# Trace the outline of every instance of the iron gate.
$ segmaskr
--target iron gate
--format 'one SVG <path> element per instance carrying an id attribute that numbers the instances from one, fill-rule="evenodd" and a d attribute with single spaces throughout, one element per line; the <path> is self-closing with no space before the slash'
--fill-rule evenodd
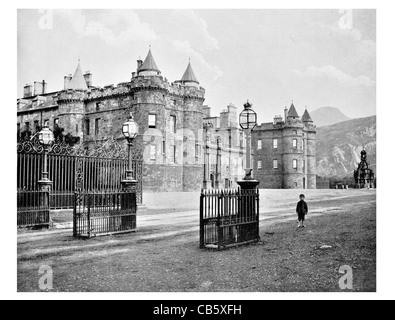
<path id="1" fill-rule="evenodd" d="M 213 189 L 209 190 L 202 190 L 200 201 L 200 248 L 214 248 L 220 250 L 230 246 L 239 245 L 259 241 L 259 192 L 257 189 L 249 190 L 224 190 Z"/>
<path id="2" fill-rule="evenodd" d="M 49 213 L 49 193 L 42 191 L 18 191 L 17 194 L 17 227 L 48 227 L 50 222 Z"/>
<path id="3" fill-rule="evenodd" d="M 136 213 L 137 209 L 136 198 L 136 193 L 132 192 L 107 192 L 103 193 L 75 193 L 75 201 L 73 217 L 73 233 L 74 237 L 78 237 L 89 238 L 97 236 L 131 232 L 136 231 Z"/>
<path id="4" fill-rule="evenodd" d="M 86 150 L 82 144 L 71 147 L 64 143 L 56 143 L 51 146 L 48 155 L 48 164 L 49 178 L 52 182 L 52 190 L 50 196 L 50 209 L 72 209 L 74 205 L 74 194 L 77 190 L 85 192 L 94 192 L 101 191 L 114 192 L 121 189 L 121 182 L 125 177 L 126 171 L 128 166 L 127 153 L 125 148 L 112 138 L 104 142 L 97 143 L 95 147 L 90 150 Z M 17 167 L 17 184 L 18 190 L 27 190 L 38 191 L 38 182 L 40 179 L 43 166 L 44 150 L 37 140 L 33 140 L 18 141 L 17 152 L 18 152 Z M 141 151 L 133 153 L 132 161 L 132 165 L 135 177 L 138 182 L 137 189 L 137 202 L 142 204 L 142 181 L 143 159 Z"/>

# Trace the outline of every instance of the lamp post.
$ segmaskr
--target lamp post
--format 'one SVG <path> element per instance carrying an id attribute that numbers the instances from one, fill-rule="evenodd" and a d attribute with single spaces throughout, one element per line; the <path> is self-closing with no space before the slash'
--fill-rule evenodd
<path id="1" fill-rule="evenodd" d="M 44 161 L 42 174 L 41 179 L 38 183 L 41 191 L 47 191 L 49 192 L 51 188 L 52 182 L 53 181 L 49 180 L 48 174 L 47 153 L 48 155 L 49 148 L 54 141 L 54 137 L 53 132 L 49 129 L 48 125 L 44 125 L 42 129 L 38 134 L 38 138 L 41 145 L 43 146 L 44 150 Z"/>
<path id="2" fill-rule="evenodd" d="M 253 171 L 251 163 L 251 133 L 252 129 L 256 126 L 257 122 L 257 115 L 252 108 L 252 104 L 247 101 L 244 105 L 244 110 L 240 113 L 239 117 L 239 121 L 240 127 L 244 130 L 246 137 L 246 159 L 245 178 L 237 183 L 244 189 L 252 189 L 256 187 L 260 182 L 253 179 L 252 171 Z"/>
<path id="3" fill-rule="evenodd" d="M 132 148 L 134 139 L 137 137 L 139 130 L 139 126 L 134 120 L 132 113 L 130 113 L 130 117 L 122 126 L 122 132 L 127 140 L 128 146 L 128 170 L 126 170 L 126 179 L 121 181 L 123 191 L 130 190 L 138 183 L 133 175 L 132 158 Z"/>
<path id="4" fill-rule="evenodd" d="M 203 125 L 203 126 L 205 130 L 205 135 L 204 140 L 205 138 L 204 163 L 204 172 L 203 185 L 203 189 L 209 189 L 211 185 L 210 176 L 210 147 L 209 145 L 210 141 L 209 132 L 208 134 L 209 129 L 213 128 L 213 124 L 209 122 Z"/>

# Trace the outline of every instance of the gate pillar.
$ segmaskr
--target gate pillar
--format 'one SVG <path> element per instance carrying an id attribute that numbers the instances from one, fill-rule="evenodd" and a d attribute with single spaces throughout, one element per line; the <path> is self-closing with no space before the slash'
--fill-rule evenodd
<path id="1" fill-rule="evenodd" d="M 243 180 L 237 182 L 240 187 L 240 194 L 242 195 L 239 199 L 238 204 L 239 208 L 238 213 L 238 218 L 240 222 L 249 221 L 257 214 L 256 220 L 256 224 L 254 230 L 244 229 L 240 229 L 240 237 L 245 238 L 245 237 L 249 238 L 251 236 L 246 233 L 252 233 L 256 234 L 256 238 L 260 240 L 259 233 L 259 191 L 257 188 L 260 182 L 254 179 L 248 180 L 249 176 L 247 172 L 246 178 Z"/>
<path id="2" fill-rule="evenodd" d="M 51 192 L 52 186 L 52 181 L 47 178 L 43 177 L 45 178 L 37 182 L 39 187 L 39 190 L 43 192 L 43 193 L 40 197 L 40 204 L 41 206 L 46 208 L 50 206 L 49 200 L 49 196 Z"/>
<path id="3" fill-rule="evenodd" d="M 137 181 L 132 179 L 126 179 L 121 181 L 122 190 L 121 199 L 121 209 L 126 210 L 131 213 L 137 214 Z M 124 230 L 126 226 L 130 225 L 129 217 L 123 217 L 121 222 L 123 230 Z M 136 215 L 134 215 L 133 228 L 134 229 L 138 228 L 137 227 Z"/>

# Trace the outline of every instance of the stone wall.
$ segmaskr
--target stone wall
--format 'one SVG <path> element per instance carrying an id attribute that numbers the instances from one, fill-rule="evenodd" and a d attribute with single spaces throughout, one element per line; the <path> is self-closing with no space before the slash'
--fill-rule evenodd
<path id="1" fill-rule="evenodd" d="M 259 187 L 270 189 L 316 188 L 315 161 L 315 127 L 310 128 L 306 126 L 299 120 L 291 120 L 286 123 L 275 124 L 271 123 L 263 124 L 255 128 L 252 135 L 252 148 L 254 151 L 254 176 L 260 183 Z M 258 150 L 258 139 L 262 144 L 262 148 Z M 296 159 L 298 168 L 294 169 L 293 163 Z M 273 142 L 277 138 L 277 149 L 275 149 Z M 262 161 L 262 167 L 258 169 L 258 161 Z M 295 138 L 297 142 L 297 147 L 292 146 Z M 274 160 L 277 160 L 277 169 L 274 168 Z"/>

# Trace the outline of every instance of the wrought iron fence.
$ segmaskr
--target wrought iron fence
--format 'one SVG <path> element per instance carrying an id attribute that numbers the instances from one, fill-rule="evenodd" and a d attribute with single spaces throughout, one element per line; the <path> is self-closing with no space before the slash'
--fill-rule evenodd
<path id="1" fill-rule="evenodd" d="M 49 193 L 41 191 L 17 191 L 17 227 L 44 227 L 49 226 L 50 221 L 49 212 Z"/>
<path id="2" fill-rule="evenodd" d="M 114 192 L 121 189 L 121 180 L 125 179 L 125 174 L 128 166 L 127 153 L 114 139 L 110 139 L 90 151 L 85 150 L 82 145 L 71 147 L 63 143 L 56 143 L 52 145 L 48 155 L 48 166 L 49 178 L 52 182 L 52 191 L 50 195 L 50 209 L 64 209 L 68 208 L 72 209 L 74 204 L 74 193 L 77 191 L 91 192 L 102 191 Z M 19 141 L 17 148 L 18 152 L 17 165 L 17 186 L 19 190 L 38 190 L 38 182 L 40 179 L 43 166 L 44 156 L 44 150 L 35 140 Z M 133 155 L 132 162 L 134 176 L 138 182 L 137 189 L 137 199 L 138 203 L 142 203 L 142 183 L 143 161 L 142 154 L 138 151 Z"/>
<path id="3" fill-rule="evenodd" d="M 75 193 L 73 231 L 74 237 L 78 237 L 89 238 L 97 236 L 131 232 L 135 231 L 137 226 L 136 217 L 137 212 L 136 193 L 132 192 L 106 192 L 102 193 Z"/>
<path id="4" fill-rule="evenodd" d="M 224 190 L 213 189 L 209 190 L 202 190 L 200 201 L 200 248 L 213 248 L 221 250 L 231 246 L 244 244 L 252 242 L 259 241 L 259 192 L 257 189 L 251 190 Z"/>

